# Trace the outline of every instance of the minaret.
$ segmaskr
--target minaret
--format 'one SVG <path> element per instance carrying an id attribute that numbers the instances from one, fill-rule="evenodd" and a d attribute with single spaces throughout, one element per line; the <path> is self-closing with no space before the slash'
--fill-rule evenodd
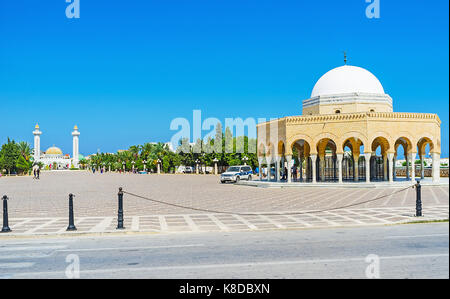
<path id="1" fill-rule="evenodd" d="M 33 132 L 34 138 L 34 161 L 37 162 L 40 158 L 40 136 L 42 133 L 39 129 L 39 127 L 37 123 Z"/>
<path id="2" fill-rule="evenodd" d="M 78 168 L 79 158 L 79 139 L 80 131 L 79 133 L 78 128 L 75 124 L 74 129 L 73 133 L 72 131 L 73 141 L 73 160 L 72 158 L 73 166 L 76 168 Z"/>

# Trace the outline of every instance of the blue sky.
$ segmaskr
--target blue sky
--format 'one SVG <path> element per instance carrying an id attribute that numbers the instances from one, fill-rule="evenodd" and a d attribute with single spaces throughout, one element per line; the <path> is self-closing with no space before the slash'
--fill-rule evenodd
<path id="1" fill-rule="evenodd" d="M 243 0 L 132 0 L 128 1 L 80 0 L 80 19 L 69 19 L 65 17 L 66 0 L 31 1 L 0 1 L 0 99 L 1 109 L 0 142 L 4 142 L 8 136 L 17 140 L 33 141 L 32 131 L 37 122 L 42 129 L 41 144 L 42 150 L 54 144 L 69 154 L 72 150 L 71 130 L 76 123 L 80 130 L 80 152 L 86 155 L 100 150 L 110 152 L 151 141 L 169 141 L 174 132 L 169 129 L 170 121 L 177 117 L 192 118 L 193 109 L 202 109 L 202 118 L 213 117 L 223 120 L 227 117 L 278 117 L 301 114 L 301 101 L 309 97 L 315 82 L 327 71 L 343 64 L 343 50 L 348 52 L 349 64 L 364 67 L 377 76 L 394 102 L 394 111 L 438 113 L 441 120 L 442 156 L 448 157 L 449 149 L 449 37 L 448 1 L 380 0 L 380 19 L 367 19 L 365 13 L 367 3 L 363 0 L 331 1 Z"/>

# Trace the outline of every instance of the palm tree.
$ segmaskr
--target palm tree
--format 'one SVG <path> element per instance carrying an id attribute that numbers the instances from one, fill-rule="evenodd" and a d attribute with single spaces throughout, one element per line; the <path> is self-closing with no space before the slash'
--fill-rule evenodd
<path id="1" fill-rule="evenodd" d="M 86 159 L 81 159 L 79 162 L 79 163 L 82 167 L 84 169 L 87 163 L 88 163 Z"/>
<path id="2" fill-rule="evenodd" d="M 28 173 L 31 169 L 33 165 L 32 161 L 27 160 L 24 156 L 20 155 L 16 163 L 16 167 L 22 171 L 22 173 Z"/>
<path id="3" fill-rule="evenodd" d="M 32 150 L 30 144 L 27 142 L 22 141 L 18 143 L 18 146 L 20 154 L 27 160 L 28 160 L 32 153 Z"/>

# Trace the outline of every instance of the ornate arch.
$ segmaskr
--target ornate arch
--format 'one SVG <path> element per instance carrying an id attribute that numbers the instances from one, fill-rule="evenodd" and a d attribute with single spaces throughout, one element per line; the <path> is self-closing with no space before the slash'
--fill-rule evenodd
<path id="1" fill-rule="evenodd" d="M 407 134 L 398 134 L 400 137 L 397 138 L 394 143 L 394 150 L 396 155 L 397 155 L 398 147 L 401 145 L 403 147 L 405 154 L 414 152 L 415 148 L 413 140 L 411 140 L 411 136 L 404 136 Z M 406 149 L 405 147 L 406 145 Z"/>
<path id="2" fill-rule="evenodd" d="M 372 134 L 371 138 L 369 138 L 370 143 L 369 141 L 367 148 L 365 146 L 365 151 L 368 150 L 369 149 L 373 151 L 375 150 L 373 148 L 374 142 L 377 139 L 383 138 L 385 140 L 384 144 L 386 152 L 387 151 L 394 150 L 394 145 L 393 138 L 387 133 L 383 131 L 379 131 L 373 134 Z"/>
<path id="3" fill-rule="evenodd" d="M 328 132 L 324 132 L 319 134 L 315 136 L 314 137 L 314 145 L 317 146 L 319 141 L 323 139 L 328 139 L 332 140 L 335 144 L 338 144 L 339 138 L 335 135 L 332 133 Z"/>
<path id="4" fill-rule="evenodd" d="M 350 139 L 351 138 L 359 139 L 364 147 L 365 147 L 369 145 L 368 141 L 367 136 L 360 132 L 356 131 L 350 131 L 341 136 L 341 137 L 338 143 L 338 147 L 339 147 L 343 150 L 345 146 L 346 141 Z"/>
<path id="5" fill-rule="evenodd" d="M 434 150 L 434 144 L 433 140 L 428 137 L 420 137 L 417 142 L 418 154 L 420 155 L 424 155 L 425 153 L 426 146 L 429 145 L 430 149 L 431 150 L 429 150 L 431 154 Z"/>
<path id="6" fill-rule="evenodd" d="M 305 140 L 309 145 L 311 149 L 313 145 L 313 140 L 309 135 L 303 134 L 297 134 L 288 139 L 287 145 L 288 143 L 290 148 L 295 145 L 293 144 L 299 140 Z"/>

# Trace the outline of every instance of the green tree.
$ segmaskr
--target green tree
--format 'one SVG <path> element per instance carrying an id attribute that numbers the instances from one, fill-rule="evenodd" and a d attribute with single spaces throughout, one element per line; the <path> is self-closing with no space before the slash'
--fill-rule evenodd
<path id="1" fill-rule="evenodd" d="M 0 169 L 6 169 L 7 173 L 10 174 L 13 172 L 16 172 L 17 168 L 16 164 L 19 157 L 21 155 L 20 152 L 18 144 L 13 140 L 10 140 L 10 138 L 8 138 L 7 143 L 2 145 L 0 152 Z"/>

